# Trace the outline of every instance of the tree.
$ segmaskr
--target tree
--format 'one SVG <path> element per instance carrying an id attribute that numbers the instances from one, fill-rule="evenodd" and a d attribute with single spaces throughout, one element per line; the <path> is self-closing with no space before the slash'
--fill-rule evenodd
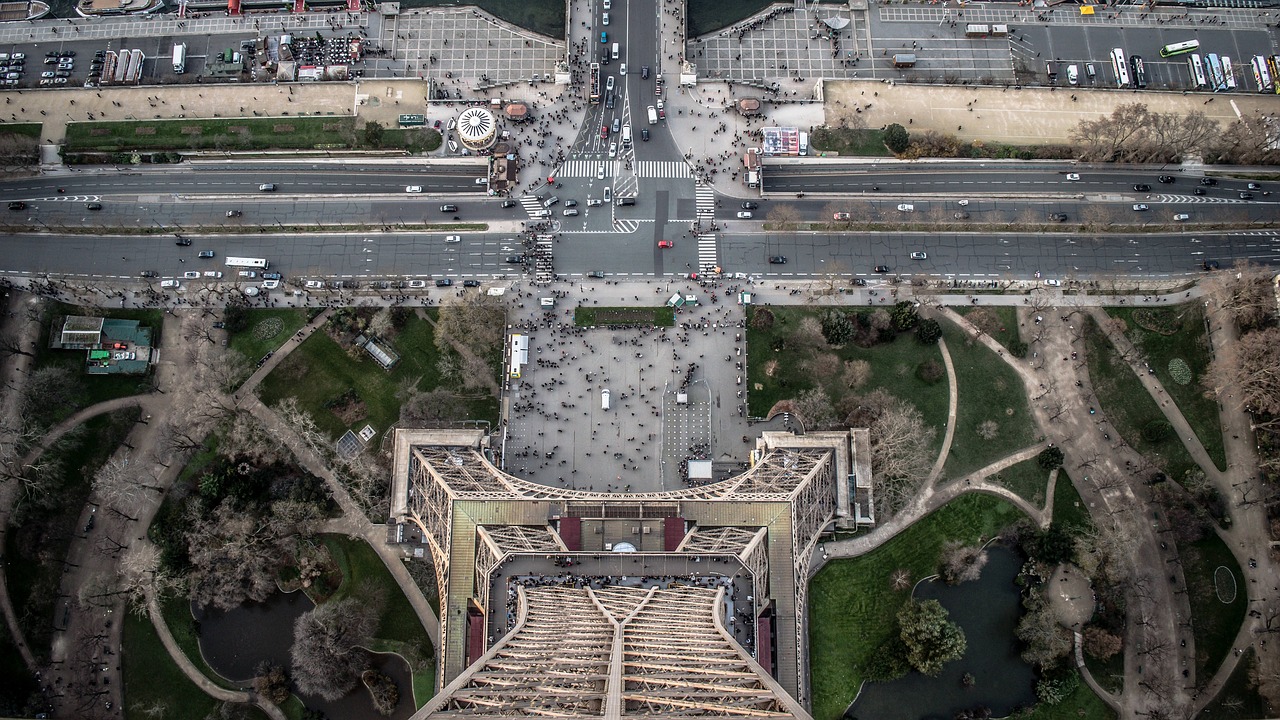
<path id="1" fill-rule="evenodd" d="M 1090 625 L 1084 630 L 1083 637 L 1084 650 L 1092 657 L 1105 661 L 1120 652 L 1123 648 L 1123 640 L 1118 636 L 1098 626 Z"/>
<path id="2" fill-rule="evenodd" d="M 278 705 L 287 701 L 291 694 L 288 684 L 288 678 L 282 666 L 263 660 L 255 667 L 254 689 L 257 694 Z"/>
<path id="3" fill-rule="evenodd" d="M 1280 414 L 1280 376 L 1274 370 L 1280 366 L 1280 327 L 1270 327 L 1245 333 L 1234 343 L 1227 343 L 1221 348 L 1212 361 L 1206 374 L 1206 381 L 1220 398 L 1228 388 L 1233 388 L 1236 404 L 1253 412 L 1271 415 Z"/>
<path id="4" fill-rule="evenodd" d="M 896 154 L 900 154 L 904 152 L 910 144 L 910 136 L 906 128 L 897 123 L 892 123 L 885 128 L 883 135 L 884 144 L 889 149 Z"/>
<path id="5" fill-rule="evenodd" d="M 814 430 L 829 429 L 836 425 L 836 415 L 830 399 L 824 389 L 818 387 L 802 391 L 794 402 L 796 412 L 801 418 L 806 431 Z"/>
<path id="6" fill-rule="evenodd" d="M 223 502 L 209 516 L 194 518 L 187 535 L 188 552 L 192 566 L 188 576 L 191 600 L 201 605 L 211 605 L 220 609 L 229 609 L 248 601 L 262 602 L 276 590 L 275 570 L 281 558 L 278 540 L 269 533 L 267 523 L 247 513 L 236 511 L 229 502 Z"/>
<path id="7" fill-rule="evenodd" d="M 967 647 L 965 635 L 962 629 L 949 619 L 949 613 L 935 600 L 918 601 L 910 598 L 904 605 L 897 615 L 900 628 L 900 638 L 907 648 L 907 659 L 913 668 L 926 675 L 935 676 L 940 673 L 945 663 L 962 657 Z"/>
<path id="8" fill-rule="evenodd" d="M 1059 624 L 1047 602 L 1039 590 L 1030 593 L 1024 601 L 1027 611 L 1020 620 L 1016 629 L 1016 635 L 1026 645 L 1021 655 L 1024 661 L 1042 668 L 1049 668 L 1072 650 L 1072 639 L 1070 633 Z"/>
<path id="9" fill-rule="evenodd" d="M 361 673 L 370 666 L 368 654 L 360 646 L 368 644 L 379 619 L 380 608 L 362 597 L 352 596 L 341 600 L 329 601 L 298 617 L 294 626 L 294 642 L 290 652 L 295 681 L 302 692 L 319 696 L 330 701 L 340 699 L 355 687 Z"/>
<path id="10" fill-rule="evenodd" d="M 872 466 L 877 478 L 877 505 L 882 515 L 887 517 L 905 505 L 927 477 L 932 465 L 931 445 L 937 429 L 926 424 L 920 412 L 910 403 L 893 396 L 883 389 L 878 389 L 862 396 L 847 397 L 841 405 L 846 427 L 868 427 L 872 448 Z"/>
<path id="11" fill-rule="evenodd" d="M 819 319 L 812 316 L 806 316 L 801 319 L 796 329 L 790 334 L 790 344 L 798 348 L 823 348 L 828 345 L 822 324 Z"/>
<path id="12" fill-rule="evenodd" d="M 939 322 L 931 318 L 920 321 L 916 329 L 917 339 L 922 343 L 928 345 L 937 343 L 942 336 L 942 329 Z"/>
<path id="13" fill-rule="evenodd" d="M 967 546 L 960 541 L 952 540 L 946 543 L 943 549 L 941 574 L 945 582 L 952 585 L 979 579 L 982 571 L 988 561 L 989 557 L 985 549 L 979 546 Z"/>
<path id="14" fill-rule="evenodd" d="M 773 229 L 783 231 L 792 230 L 799 222 L 799 214 L 797 210 L 792 204 L 781 203 L 773 206 L 769 212 L 767 218 L 769 222 L 773 225 Z"/>
<path id="15" fill-rule="evenodd" d="M 30 374 L 23 390 L 21 409 L 24 415 L 36 427 L 46 427 L 53 424 L 60 415 L 79 406 L 82 400 L 84 389 L 79 377 L 68 368 L 60 365 L 52 365 L 39 368 Z"/>
<path id="16" fill-rule="evenodd" d="M 1058 446 L 1050 446 L 1042 450 L 1037 457 L 1037 462 L 1041 468 L 1050 471 L 1060 468 L 1063 464 L 1064 460 L 1064 453 Z"/>
<path id="17" fill-rule="evenodd" d="M 844 386 L 850 389 L 858 389 L 869 380 L 872 372 L 870 362 L 863 360 L 851 360 L 844 362 L 843 369 L 841 376 L 841 381 Z"/>
<path id="18" fill-rule="evenodd" d="M 854 324 L 847 313 L 843 309 L 831 308 L 824 312 L 821 318 L 821 332 L 827 343 L 833 346 L 841 346 L 847 343 L 853 337 L 855 330 Z"/>
<path id="19" fill-rule="evenodd" d="M 383 145 L 384 129 L 382 125 L 375 121 L 370 121 L 365 123 L 363 131 L 363 141 L 366 146 L 373 148 L 379 148 Z"/>
<path id="20" fill-rule="evenodd" d="M 891 313 L 894 329 L 901 333 L 914 328 L 919 320 L 913 303 L 909 301 L 900 301 L 893 306 Z"/>
<path id="21" fill-rule="evenodd" d="M 1256 329 L 1272 322 L 1275 312 L 1275 299 L 1271 283 L 1272 273 L 1269 268 L 1243 260 L 1236 262 L 1230 270 L 1213 273 L 1204 284 L 1206 292 L 1217 306 L 1228 314 L 1242 330 Z"/>

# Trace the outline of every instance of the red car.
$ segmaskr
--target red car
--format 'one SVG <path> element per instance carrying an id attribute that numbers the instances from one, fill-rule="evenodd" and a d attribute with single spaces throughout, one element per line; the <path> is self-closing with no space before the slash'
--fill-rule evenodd
<path id="1" fill-rule="evenodd" d="M 601 139 L 607 139 L 609 134 L 609 129 L 608 125 L 603 125 L 601 131 Z"/>
<path id="2" fill-rule="evenodd" d="M 838 212 L 833 214 L 834 220 L 839 221 L 846 221 L 850 219 L 850 213 L 846 212 Z"/>
<path id="3" fill-rule="evenodd" d="M 658 248 L 670 248 L 674 247 L 673 241 L 668 240 L 661 240 L 658 244 Z"/>

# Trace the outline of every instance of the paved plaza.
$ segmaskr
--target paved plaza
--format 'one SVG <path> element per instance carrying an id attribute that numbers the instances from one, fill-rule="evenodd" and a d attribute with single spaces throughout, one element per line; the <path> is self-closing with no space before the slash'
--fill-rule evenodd
<path id="1" fill-rule="evenodd" d="M 865 36 L 857 31 L 848 7 L 821 6 L 810 12 L 794 12 L 794 8 L 785 7 L 766 11 L 723 31 L 696 39 L 687 45 L 688 58 L 697 64 L 700 77 L 716 80 L 750 81 L 764 83 L 787 77 L 816 81 L 820 78 L 850 78 L 858 76 L 857 58 L 866 54 L 858 39 Z M 832 20 L 836 26 L 846 26 L 834 35 L 826 20 Z"/>
<path id="2" fill-rule="evenodd" d="M 429 77 L 445 85 L 462 89 L 514 82 L 528 82 L 536 78 L 539 89 L 545 91 L 554 75 L 556 63 L 565 57 L 565 43 L 510 25 L 482 12 L 469 8 L 440 8 L 410 11 L 384 20 L 379 37 L 380 44 L 405 64 L 406 76 Z"/>

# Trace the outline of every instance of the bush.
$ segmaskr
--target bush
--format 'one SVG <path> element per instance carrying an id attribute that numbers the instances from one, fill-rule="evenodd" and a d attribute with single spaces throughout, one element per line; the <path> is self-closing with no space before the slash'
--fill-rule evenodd
<path id="1" fill-rule="evenodd" d="M 1079 674 L 1073 669 L 1067 669 L 1042 678 L 1036 684 L 1036 693 L 1039 701 L 1048 705 L 1056 705 L 1060 703 L 1073 693 L 1079 687 L 1080 681 Z"/>
<path id="2" fill-rule="evenodd" d="M 918 364 L 916 371 L 916 376 L 922 381 L 931 385 L 937 382 L 945 376 L 945 367 L 935 359 L 930 359 Z"/>
<path id="3" fill-rule="evenodd" d="M 936 320 L 930 319 L 925 319 L 920 322 L 916 329 L 917 340 L 925 344 L 935 344 L 942 336 L 942 330 L 940 325 Z"/>
<path id="4" fill-rule="evenodd" d="M 894 305 L 891 314 L 894 329 L 900 332 L 904 332 L 915 327 L 919 320 L 913 303 L 908 301 L 900 301 Z"/>
<path id="5" fill-rule="evenodd" d="M 1062 450 L 1055 446 L 1051 446 L 1044 449 L 1037 457 L 1037 461 L 1041 468 L 1050 471 L 1062 467 L 1064 460 L 1064 455 Z"/>
<path id="6" fill-rule="evenodd" d="M 1168 370 L 1173 380 L 1178 384 L 1184 386 L 1189 385 L 1193 378 L 1192 372 L 1184 360 L 1180 358 L 1175 358 L 1169 361 Z"/>
<path id="7" fill-rule="evenodd" d="M 855 327 L 852 321 L 844 311 L 836 309 L 829 309 L 823 315 L 821 322 L 821 333 L 829 345 L 838 346 L 846 344 L 854 335 Z"/>
<path id="8" fill-rule="evenodd" d="M 1028 347 L 1026 343 L 1020 340 L 1013 340 L 1009 342 L 1008 349 L 1011 356 L 1015 358 L 1021 359 L 1026 357 L 1028 349 Z"/>
<path id="9" fill-rule="evenodd" d="M 910 136 L 906 128 L 894 122 L 886 127 L 884 133 L 884 145 L 896 154 L 900 154 L 905 151 L 910 144 Z"/>
<path id="10" fill-rule="evenodd" d="M 242 332 L 248 328 L 249 318 L 249 314 L 248 310 L 244 305 L 233 305 L 226 306 L 224 312 L 223 321 L 225 324 L 225 328 L 228 333 L 235 333 Z"/>
<path id="11" fill-rule="evenodd" d="M 1157 419 L 1148 423 L 1142 428 L 1141 435 L 1147 441 L 1154 444 L 1159 443 L 1170 437 L 1172 430 L 1172 426 L 1166 421 L 1162 419 Z"/>

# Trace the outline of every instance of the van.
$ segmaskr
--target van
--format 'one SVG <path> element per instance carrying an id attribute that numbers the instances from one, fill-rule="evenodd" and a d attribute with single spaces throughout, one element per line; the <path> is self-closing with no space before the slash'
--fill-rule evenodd
<path id="1" fill-rule="evenodd" d="M 610 408 L 611 400 L 611 395 L 610 390 L 606 388 L 601 391 L 601 409 L 607 412 Z"/>
<path id="2" fill-rule="evenodd" d="M 617 206 L 634 206 L 636 203 L 636 199 L 633 197 L 619 197 L 616 202 Z"/>
<path id="3" fill-rule="evenodd" d="M 1096 77 L 1096 69 L 1093 63 L 1088 63 L 1085 67 L 1086 72 L 1086 76 L 1091 80 Z"/>
<path id="4" fill-rule="evenodd" d="M 622 142 L 624 146 L 629 147 L 632 143 L 631 125 L 624 125 L 622 131 Z"/>
<path id="5" fill-rule="evenodd" d="M 1067 66 L 1067 77 L 1069 85 L 1077 85 L 1079 80 L 1077 65 L 1073 64 Z"/>
<path id="6" fill-rule="evenodd" d="M 611 59 L 619 59 L 620 50 L 619 43 L 615 42 L 612 46 Z"/>

